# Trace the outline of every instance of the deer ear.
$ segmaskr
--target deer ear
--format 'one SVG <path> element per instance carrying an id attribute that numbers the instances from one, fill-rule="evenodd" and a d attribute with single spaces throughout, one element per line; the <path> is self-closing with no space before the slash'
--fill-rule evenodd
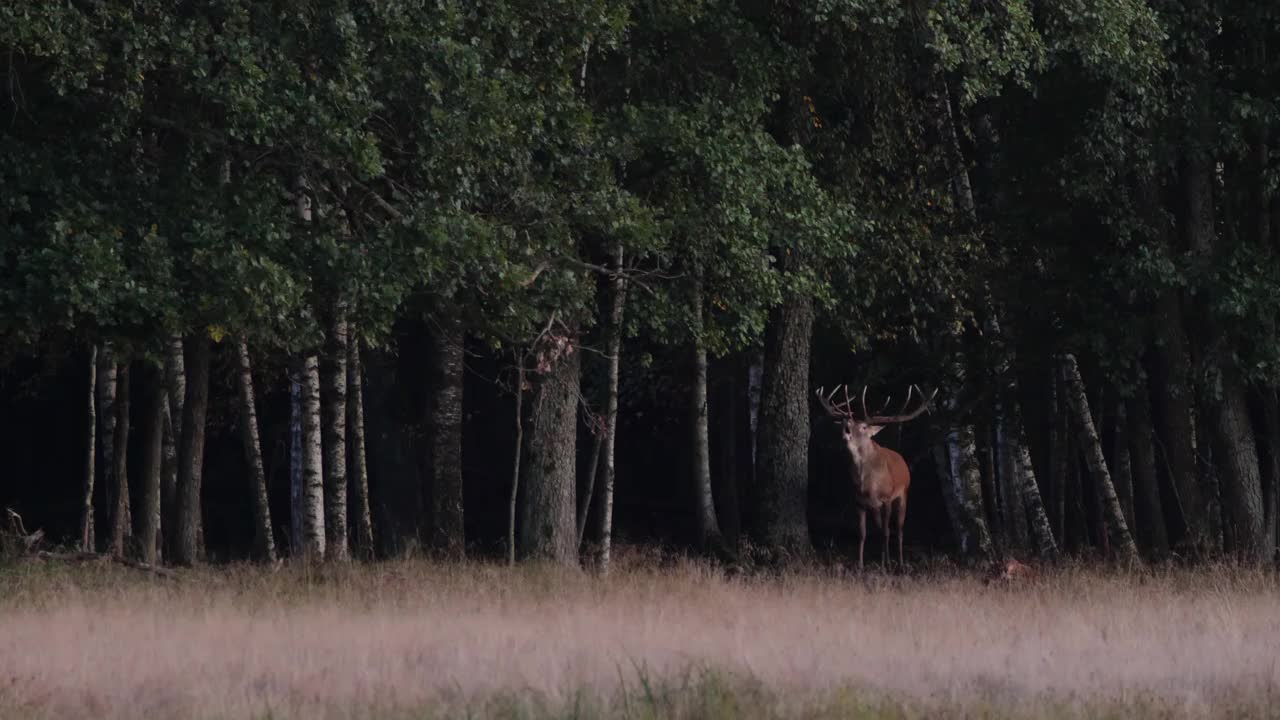
<path id="1" fill-rule="evenodd" d="M 869 425 L 867 433 L 868 437 L 873 437 L 881 431 L 885 426 L 881 425 Z"/>

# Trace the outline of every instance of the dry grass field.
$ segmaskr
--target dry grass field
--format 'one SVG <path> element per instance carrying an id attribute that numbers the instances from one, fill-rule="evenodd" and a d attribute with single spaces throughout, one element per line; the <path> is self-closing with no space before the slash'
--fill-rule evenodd
<path id="1" fill-rule="evenodd" d="M 984 585 L 980 577 L 934 571 L 906 577 L 856 576 L 825 570 L 779 577 L 731 578 L 691 562 L 662 568 L 633 559 L 608 580 L 543 568 L 394 562 L 351 568 L 208 568 L 164 580 L 129 568 L 29 562 L 0 568 L 0 715 L 7 718 L 688 717 L 1275 717 L 1280 714 L 1280 584 L 1274 575 L 1225 569 L 1123 575 L 1067 568 L 1015 586 Z"/>

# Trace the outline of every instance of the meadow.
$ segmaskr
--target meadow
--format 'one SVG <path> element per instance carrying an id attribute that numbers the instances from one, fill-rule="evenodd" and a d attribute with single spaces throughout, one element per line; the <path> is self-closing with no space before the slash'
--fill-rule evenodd
<path id="1" fill-rule="evenodd" d="M 353 567 L 206 567 L 161 577 L 123 566 L 25 561 L 0 568 L 0 718 L 258 718 L 603 717 L 662 718 L 1207 717 L 1275 717 L 1280 699 L 1280 582 L 1273 573 L 1224 567 L 1125 573 L 1071 566 L 1047 571 L 1019 584 L 983 583 L 982 575 L 937 567 L 897 577 L 829 568 L 731 576 L 709 565 L 681 559 L 659 564 L 639 555 L 623 556 L 609 579 L 545 567 L 394 561 Z"/>

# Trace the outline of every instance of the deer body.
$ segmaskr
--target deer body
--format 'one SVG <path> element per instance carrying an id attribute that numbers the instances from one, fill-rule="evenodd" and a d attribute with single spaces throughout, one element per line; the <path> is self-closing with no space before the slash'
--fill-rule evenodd
<path id="1" fill-rule="evenodd" d="M 888 424 L 912 419 L 925 410 L 932 395 L 914 413 L 891 416 L 872 416 L 865 411 L 865 389 L 863 395 L 863 419 L 854 418 L 847 396 L 843 406 L 830 403 L 835 393 L 824 397 L 820 388 L 817 395 L 828 413 L 842 421 L 843 437 L 852 462 L 852 475 L 859 520 L 859 569 L 864 568 L 864 552 L 866 536 L 866 515 L 870 511 L 875 522 L 882 529 L 884 542 L 882 548 L 884 563 L 888 567 L 891 520 L 896 518 L 899 567 L 904 565 L 902 532 L 906 514 L 907 493 L 910 485 L 910 474 L 908 466 L 902 455 L 875 442 L 872 438 Z M 911 395 L 910 389 L 902 410 L 910 403 Z"/>
<path id="2" fill-rule="evenodd" d="M 859 568 L 863 568 L 866 533 L 866 515 L 870 511 L 876 524 L 883 532 L 882 557 L 887 567 L 892 520 L 896 519 L 899 567 L 903 566 L 903 528 L 905 521 L 907 494 L 910 482 L 910 473 L 905 459 L 897 452 L 876 443 L 871 437 L 883 426 L 870 426 L 854 421 L 852 428 L 846 427 L 845 441 L 852 460 L 855 496 L 859 517 Z"/>

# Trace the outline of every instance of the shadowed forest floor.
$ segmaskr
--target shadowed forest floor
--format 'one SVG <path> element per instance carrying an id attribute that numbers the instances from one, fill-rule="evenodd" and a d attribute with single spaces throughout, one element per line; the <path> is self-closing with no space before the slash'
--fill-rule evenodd
<path id="1" fill-rule="evenodd" d="M 1269 716 L 1280 699 L 1280 584 L 1274 574 L 1223 569 L 1122 575 L 1067 567 L 1016 586 L 984 585 L 980 576 L 938 571 L 901 578 L 816 571 L 779 577 L 731 578 L 699 564 L 679 562 L 662 570 L 637 559 L 623 561 L 609 580 L 544 568 L 400 561 L 342 568 L 205 568 L 165 580 L 127 567 L 30 562 L 0 567 L 0 717 L 272 717 L 926 717 Z"/>

